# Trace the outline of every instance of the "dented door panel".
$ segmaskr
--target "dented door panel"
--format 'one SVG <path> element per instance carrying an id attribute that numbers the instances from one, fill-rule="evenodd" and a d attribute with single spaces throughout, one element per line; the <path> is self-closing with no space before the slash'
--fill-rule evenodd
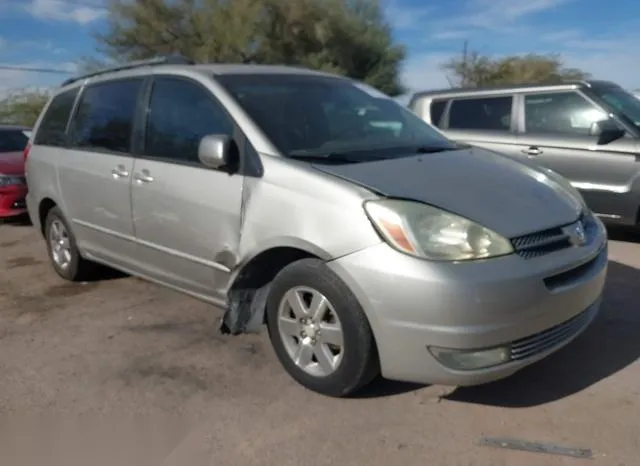
<path id="1" fill-rule="evenodd" d="M 243 176 L 235 175 L 199 167 L 142 159 L 135 161 L 132 200 L 135 233 L 139 247 L 138 262 L 143 274 L 174 287 L 215 300 L 221 300 L 231 270 L 235 267 L 240 235 Z M 135 178 L 142 173 L 153 179 L 145 182 Z"/>

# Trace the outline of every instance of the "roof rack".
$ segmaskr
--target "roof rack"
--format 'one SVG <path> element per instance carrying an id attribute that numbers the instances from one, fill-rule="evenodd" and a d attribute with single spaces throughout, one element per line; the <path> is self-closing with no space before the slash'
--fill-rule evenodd
<path id="1" fill-rule="evenodd" d="M 170 56 L 161 56 L 148 59 L 132 61 L 127 63 L 121 64 L 111 67 L 105 68 L 70 78 L 61 83 L 63 87 L 74 82 L 96 76 L 113 72 L 147 66 L 168 65 L 192 65 L 196 62 L 179 55 L 172 55 Z"/>

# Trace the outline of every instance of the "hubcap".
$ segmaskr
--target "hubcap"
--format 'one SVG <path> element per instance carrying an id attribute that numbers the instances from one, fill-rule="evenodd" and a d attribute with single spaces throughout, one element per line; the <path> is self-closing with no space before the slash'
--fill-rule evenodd
<path id="1" fill-rule="evenodd" d="M 278 328 L 280 337 L 288 354 L 297 366 L 308 374 L 319 377 L 327 376 L 335 372 L 341 363 L 344 352 L 344 339 L 342 326 L 337 314 L 328 299 L 318 291 L 308 287 L 296 287 L 288 291 L 281 300 L 278 312 Z"/>
<path id="2" fill-rule="evenodd" d="M 68 233 L 63 223 L 58 220 L 54 220 L 50 226 L 49 241 L 51 249 L 52 260 L 60 269 L 65 270 L 68 268 L 71 262 L 71 251 Z"/>

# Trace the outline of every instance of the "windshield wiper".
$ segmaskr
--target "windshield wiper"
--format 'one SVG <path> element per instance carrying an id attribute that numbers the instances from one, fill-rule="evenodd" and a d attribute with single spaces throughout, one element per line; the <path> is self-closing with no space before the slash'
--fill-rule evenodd
<path id="1" fill-rule="evenodd" d="M 441 152 L 459 150 L 465 146 L 456 144 L 454 145 L 443 146 L 437 145 L 432 146 L 426 145 L 406 145 L 394 147 L 374 148 L 370 148 L 341 152 L 335 151 L 333 152 L 329 151 L 320 153 L 316 151 L 312 152 L 305 150 L 299 150 L 291 151 L 288 155 L 290 158 L 302 160 L 317 161 L 328 163 L 357 163 L 377 161 L 395 158 L 396 155 L 406 156 L 413 153 L 418 154 L 431 154 Z M 371 153 L 379 152 L 375 157 Z M 383 155 L 386 151 L 387 155 Z"/>
<path id="2" fill-rule="evenodd" d="M 345 154 L 339 153 L 309 154 L 292 152 L 288 154 L 289 158 L 300 160 L 305 160 L 318 162 L 335 163 L 356 163 L 364 161 L 359 158 L 348 157 Z"/>
<path id="3" fill-rule="evenodd" d="M 415 153 L 422 154 L 429 154 L 448 151 L 460 150 L 462 147 L 446 146 L 416 146 L 415 149 Z"/>

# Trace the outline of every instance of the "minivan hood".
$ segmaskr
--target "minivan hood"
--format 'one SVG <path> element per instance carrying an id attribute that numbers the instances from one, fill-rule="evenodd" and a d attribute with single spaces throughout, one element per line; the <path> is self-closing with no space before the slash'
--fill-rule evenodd
<path id="1" fill-rule="evenodd" d="M 0 153 L 0 173 L 10 175 L 24 175 L 25 169 L 24 157 L 22 152 L 10 152 L 6 153 Z"/>
<path id="2" fill-rule="evenodd" d="M 571 223 L 578 218 L 583 207 L 581 201 L 541 171 L 504 156 L 476 148 L 466 149 L 362 163 L 344 164 L 313 164 L 315 169 L 357 184 L 386 197 L 409 199 L 430 204 L 472 220 L 508 238 L 519 236 Z"/>

